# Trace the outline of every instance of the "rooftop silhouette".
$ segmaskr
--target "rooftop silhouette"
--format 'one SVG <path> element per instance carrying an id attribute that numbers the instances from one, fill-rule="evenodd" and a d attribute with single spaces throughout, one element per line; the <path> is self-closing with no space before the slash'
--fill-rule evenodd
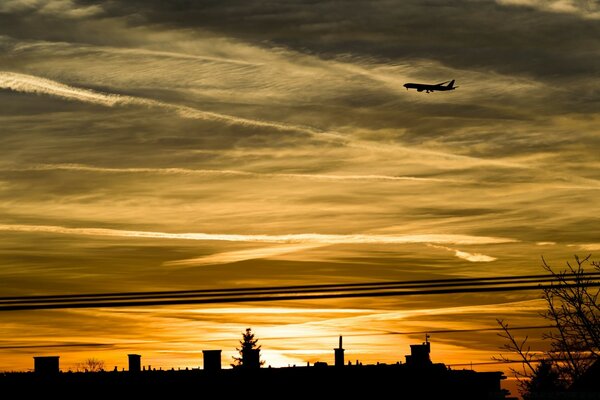
<path id="1" fill-rule="evenodd" d="M 367 398 L 445 399 L 468 400 L 493 399 L 509 399 L 509 392 L 501 388 L 501 381 L 507 378 L 500 372 L 479 372 L 472 370 L 457 370 L 431 360 L 431 343 L 427 334 L 423 343 L 410 345 L 410 354 L 405 356 L 406 363 L 364 365 L 358 361 L 345 363 L 342 335 L 334 351 L 334 365 L 330 366 L 325 362 L 281 368 L 261 368 L 260 347 L 243 354 L 245 364 L 229 369 L 222 369 L 221 350 L 203 350 L 204 368 L 157 370 L 149 366 L 142 366 L 142 356 L 138 354 L 128 354 L 129 367 L 127 371 L 75 372 L 60 372 L 59 356 L 34 357 L 34 372 L 0 373 L 0 386 L 7 392 L 19 393 L 22 398 L 57 395 L 63 398 L 74 398 L 86 393 L 93 393 L 95 397 L 112 397 L 116 394 L 147 398 L 175 398 L 200 391 L 207 393 L 239 393 L 244 396 L 277 399 L 284 397 L 337 398 L 345 397 L 354 398 L 361 393 Z M 561 399 L 590 398 L 580 396 L 599 392 L 600 366 L 597 360 L 579 382 L 575 382 L 569 392 L 563 393 Z"/>
<path id="2" fill-rule="evenodd" d="M 329 397 L 336 398 L 346 397 L 353 398 L 360 392 L 373 399 L 403 396 L 416 396 L 420 399 L 507 399 L 508 392 L 501 388 L 501 382 L 505 377 L 502 372 L 478 372 L 471 370 L 454 370 L 441 363 L 433 363 L 430 358 L 431 343 L 427 334 L 425 342 L 410 346 L 411 354 L 406 356 L 406 363 L 364 365 L 357 360 L 345 362 L 341 335 L 338 347 L 334 349 L 334 365 L 330 366 L 325 362 L 281 368 L 261 368 L 260 347 L 241 354 L 246 358 L 239 368 L 222 369 L 221 350 L 203 350 L 204 369 L 158 370 L 142 365 L 142 355 L 128 353 L 129 371 L 105 371 L 92 373 L 70 372 L 59 372 L 59 356 L 35 357 L 35 369 L 33 373 L 6 373 L 0 375 L 0 386 L 9 390 L 15 390 L 27 397 L 55 393 L 68 398 L 71 394 L 92 393 L 96 396 L 114 396 L 114 392 L 144 398 L 173 398 L 174 393 L 194 393 L 200 391 L 211 393 L 225 392 L 267 399 L 281 398 L 285 396 L 319 398 Z"/>

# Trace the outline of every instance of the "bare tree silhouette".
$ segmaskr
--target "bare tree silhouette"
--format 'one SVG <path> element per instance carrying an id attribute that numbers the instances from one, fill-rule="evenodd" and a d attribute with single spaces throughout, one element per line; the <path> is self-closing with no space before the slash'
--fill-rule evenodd
<path id="1" fill-rule="evenodd" d="M 76 372 L 99 372 L 104 371 L 105 365 L 105 361 L 94 358 L 89 358 L 81 362 L 76 365 Z"/>
<path id="2" fill-rule="evenodd" d="M 547 309 L 540 315 L 549 322 L 554 328 L 543 334 L 542 338 L 549 341 L 550 349 L 542 353 L 532 351 L 527 342 L 528 336 L 521 340 L 516 338 L 510 330 L 509 324 L 502 320 L 497 320 L 503 331 L 499 335 L 507 340 L 504 349 L 517 354 L 522 361 L 522 369 L 510 368 L 519 382 L 519 387 L 525 399 L 533 392 L 562 390 L 582 376 L 590 365 L 600 357 L 600 308 L 598 301 L 600 290 L 592 285 L 590 279 L 586 275 L 585 266 L 590 264 L 596 271 L 600 271 L 600 262 L 590 260 L 591 254 L 582 259 L 575 255 L 575 263 L 566 262 L 567 269 L 557 271 L 542 258 L 543 267 L 555 280 L 549 287 L 543 288 L 542 298 L 546 301 Z M 506 356 L 501 355 L 495 360 L 510 361 Z"/>

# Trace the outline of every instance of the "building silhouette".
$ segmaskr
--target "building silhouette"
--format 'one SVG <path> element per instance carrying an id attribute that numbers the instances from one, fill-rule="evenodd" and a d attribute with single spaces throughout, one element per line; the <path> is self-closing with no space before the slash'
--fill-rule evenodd
<path id="1" fill-rule="evenodd" d="M 335 367 L 343 367 L 345 364 L 344 351 L 345 351 L 342 346 L 342 341 L 343 339 L 341 335 L 339 338 L 339 347 L 334 349 L 334 363 Z"/>
<path id="2" fill-rule="evenodd" d="M 39 375 L 51 375 L 58 374 L 60 370 L 59 367 L 59 356 L 38 356 L 34 358 L 34 372 Z"/>
<path id="3" fill-rule="evenodd" d="M 136 373 L 141 372 L 141 355 L 135 354 L 128 354 L 128 366 L 129 364 L 128 371 L 131 372 Z"/>
<path id="4" fill-rule="evenodd" d="M 429 335 L 426 334 L 425 341 L 421 344 L 410 345 L 411 350 L 411 354 L 405 356 L 406 362 L 407 365 L 417 367 L 424 367 L 432 365 L 432 362 L 430 358 L 430 350 Z"/>
<path id="5" fill-rule="evenodd" d="M 244 353 L 243 368 L 221 369 L 221 350 L 203 350 L 204 369 L 159 370 L 141 367 L 141 354 L 128 354 L 129 372 L 109 371 L 90 373 L 72 372 L 58 373 L 58 357 L 34 357 L 36 373 L 10 373 L 0 374 L 0 387 L 5 392 L 15 391 L 23 398 L 45 397 L 80 398 L 82 393 L 89 393 L 101 398 L 126 397 L 149 399 L 175 399 L 194 393 L 220 393 L 227 398 L 227 394 L 238 397 L 260 398 L 261 400 L 304 397 L 312 399 L 329 398 L 355 398 L 360 395 L 365 398 L 378 400 L 387 398 L 412 399 L 489 400 L 506 398 L 506 391 L 501 389 L 501 381 L 506 377 L 500 372 L 478 372 L 470 370 L 453 370 L 441 363 L 432 363 L 430 357 L 431 345 L 427 337 L 424 343 L 411 346 L 411 351 L 406 363 L 364 365 L 360 363 L 344 365 L 344 350 L 340 336 L 338 348 L 334 349 L 335 364 L 331 366 L 324 362 L 318 362 L 304 366 L 281 368 L 260 368 L 260 352 L 258 348 Z"/>
<path id="6" fill-rule="evenodd" d="M 221 371 L 221 356 L 222 350 L 203 350 L 203 360 L 204 370 L 209 371 Z"/>

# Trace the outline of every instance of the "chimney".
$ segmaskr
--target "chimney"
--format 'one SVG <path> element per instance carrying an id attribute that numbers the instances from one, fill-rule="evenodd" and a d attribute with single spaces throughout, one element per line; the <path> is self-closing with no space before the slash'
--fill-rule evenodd
<path id="1" fill-rule="evenodd" d="M 339 339 L 339 348 L 334 349 L 335 355 L 335 364 L 334 362 L 335 367 L 343 367 L 344 365 L 344 350 L 342 347 L 342 336 L 340 336 Z"/>
<path id="2" fill-rule="evenodd" d="M 53 375 L 59 373 L 59 356 L 40 356 L 38 357 L 34 357 L 34 373 L 40 375 Z"/>
<path id="3" fill-rule="evenodd" d="M 135 354 L 128 354 L 129 367 L 128 368 L 129 372 L 131 372 L 136 373 L 141 371 L 141 355 Z"/>
<path id="4" fill-rule="evenodd" d="M 217 371 L 221 370 L 221 354 L 222 350 L 203 350 L 203 363 L 204 367 L 203 367 L 205 371 Z"/>

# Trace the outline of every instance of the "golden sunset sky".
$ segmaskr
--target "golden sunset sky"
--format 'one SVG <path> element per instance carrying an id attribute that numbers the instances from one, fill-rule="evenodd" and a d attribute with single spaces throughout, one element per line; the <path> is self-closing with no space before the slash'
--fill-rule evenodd
<path id="1" fill-rule="evenodd" d="M 542 274 L 541 256 L 558 268 L 574 256 L 600 253 L 600 6 L 592 0 L 412 0 L 284 1 L 0 0 L 0 297 L 462 278 Z M 0 312 L 0 371 L 31 370 L 34 355 L 60 355 L 63 371 L 92 356 L 105 361 L 108 369 L 127 367 L 127 353 L 142 354 L 142 364 L 158 368 L 202 366 L 202 349 L 222 349 L 227 366 L 244 328 L 252 327 L 263 347 L 262 358 L 272 367 L 318 361 L 332 362 L 338 335 L 343 335 L 348 360 L 366 363 L 403 361 L 409 344 L 422 342 L 424 331 L 493 328 L 500 317 L 515 326 L 542 325 L 540 292 L 517 292 L 229 304 L 225 305 Z M 494 331 L 432 334 L 432 360 L 449 364 L 488 362 L 503 343 Z M 456 78 L 457 91 L 426 94 L 403 89 L 405 82 L 438 83 Z M 542 350 L 541 331 L 532 330 L 533 348 Z M 505 370 L 504 366 L 490 365 L 477 370 Z"/>

